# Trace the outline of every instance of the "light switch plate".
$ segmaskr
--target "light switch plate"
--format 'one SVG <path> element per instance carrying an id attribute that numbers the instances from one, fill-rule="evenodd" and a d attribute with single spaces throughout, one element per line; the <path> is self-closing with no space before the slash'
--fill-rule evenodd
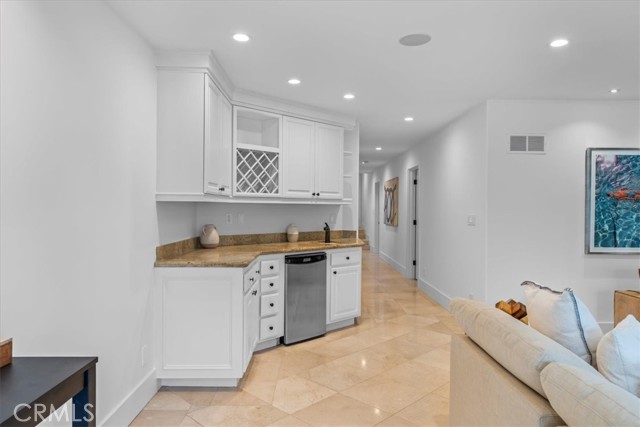
<path id="1" fill-rule="evenodd" d="M 467 225 L 470 226 L 476 226 L 476 216 L 474 215 L 468 215 L 467 218 Z"/>

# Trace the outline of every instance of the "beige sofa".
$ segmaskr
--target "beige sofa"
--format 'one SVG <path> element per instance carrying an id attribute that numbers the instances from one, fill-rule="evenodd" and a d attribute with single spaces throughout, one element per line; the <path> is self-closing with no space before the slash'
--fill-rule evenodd
<path id="1" fill-rule="evenodd" d="M 581 425 L 640 426 L 640 399 L 623 389 L 609 382 L 583 360 L 559 344 L 510 316 L 481 302 L 454 298 L 451 303 L 451 312 L 467 335 L 453 337 L 451 352 L 451 383 L 450 418 L 452 426 L 575 426 Z"/>

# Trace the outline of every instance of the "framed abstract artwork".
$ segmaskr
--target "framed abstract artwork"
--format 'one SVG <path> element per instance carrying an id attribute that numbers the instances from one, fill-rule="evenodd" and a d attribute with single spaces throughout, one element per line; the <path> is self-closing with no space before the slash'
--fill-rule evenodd
<path id="1" fill-rule="evenodd" d="M 640 253 L 640 149 L 620 148 L 588 148 L 586 154 L 586 198 L 585 253 L 618 253 L 635 254 Z"/>
<path id="2" fill-rule="evenodd" d="M 398 225 L 398 177 L 393 178 L 384 182 L 384 224 L 397 227 Z"/>

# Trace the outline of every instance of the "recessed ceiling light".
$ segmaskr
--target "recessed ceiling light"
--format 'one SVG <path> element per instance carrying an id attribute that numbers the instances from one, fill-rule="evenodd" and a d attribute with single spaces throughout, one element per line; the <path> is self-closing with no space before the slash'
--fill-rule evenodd
<path id="1" fill-rule="evenodd" d="M 349 100 L 351 100 L 355 98 L 355 95 L 351 93 L 348 93 L 344 94 L 343 98 Z"/>
<path id="2" fill-rule="evenodd" d="M 368 161 L 361 161 L 362 166 L 363 165 L 368 163 Z"/>
<path id="3" fill-rule="evenodd" d="M 620 90 L 616 88 L 612 88 L 610 91 L 611 94 L 617 94 L 619 91 Z"/>
<path id="4" fill-rule="evenodd" d="M 247 34 L 241 33 L 237 33 L 233 35 L 233 39 L 236 41 L 241 42 L 248 42 L 251 38 Z"/>
<path id="5" fill-rule="evenodd" d="M 298 85 L 302 82 L 300 80 L 296 78 L 291 78 L 293 79 L 289 79 L 288 82 L 291 85 Z"/>
<path id="6" fill-rule="evenodd" d="M 550 44 L 551 47 L 561 47 L 565 46 L 569 44 L 569 41 L 565 39 L 555 39 L 557 40 L 553 40 Z"/>
<path id="7" fill-rule="evenodd" d="M 405 116 L 404 121 L 409 122 L 415 121 L 414 120 L 414 118 L 409 116 L 407 117 L 406 118 Z"/>
<path id="8" fill-rule="evenodd" d="M 431 40 L 430 36 L 426 34 L 409 34 L 399 39 L 399 43 L 405 46 L 409 46 L 410 47 L 423 45 L 427 43 Z"/>
<path id="9" fill-rule="evenodd" d="M 382 147 L 375 147 L 376 152 L 377 151 L 381 151 L 382 149 Z"/>

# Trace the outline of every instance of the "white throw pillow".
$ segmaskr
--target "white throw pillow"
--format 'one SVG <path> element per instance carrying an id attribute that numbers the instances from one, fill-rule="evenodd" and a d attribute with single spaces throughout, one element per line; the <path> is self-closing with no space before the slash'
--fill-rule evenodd
<path id="1" fill-rule="evenodd" d="M 640 397 L 640 323 L 633 315 L 629 315 L 612 330 L 603 336 L 597 348 L 597 358 L 598 370 L 605 378 L 635 395 Z"/>
<path id="2" fill-rule="evenodd" d="M 525 281 L 521 285 L 524 289 L 526 299 L 527 313 L 530 326 L 550 338 L 559 343 L 595 367 L 596 363 L 596 352 L 598 344 L 603 335 L 602 331 L 592 314 L 582 301 L 575 296 L 572 290 L 568 288 L 561 292 L 542 286 L 530 281 Z"/>

